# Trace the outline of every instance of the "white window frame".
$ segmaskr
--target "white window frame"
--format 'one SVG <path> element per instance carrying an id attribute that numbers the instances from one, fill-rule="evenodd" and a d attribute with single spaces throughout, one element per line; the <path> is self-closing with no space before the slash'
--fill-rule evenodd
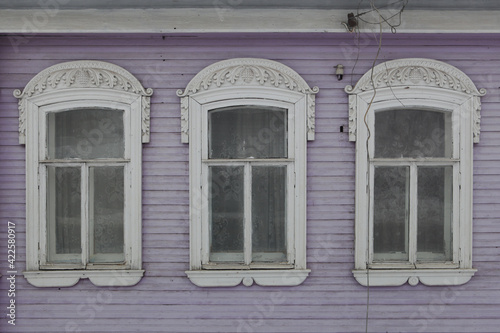
<path id="1" fill-rule="evenodd" d="M 145 90 L 136 78 L 126 70 L 113 64 L 97 61 L 73 61 L 52 66 L 42 71 L 31 80 L 22 92 L 18 90 L 14 91 L 14 96 L 19 98 L 19 135 L 20 143 L 26 145 L 26 270 L 23 274 L 29 283 L 37 287 L 70 287 L 82 279 L 88 278 L 95 286 L 128 286 L 137 284 L 145 273 L 142 269 L 142 240 L 141 185 L 142 143 L 149 142 L 149 110 L 151 89 Z M 119 264 L 90 264 L 86 259 L 88 253 L 82 250 L 82 264 L 75 265 L 47 263 L 48 246 L 47 241 L 45 160 L 47 140 L 46 118 L 49 113 L 89 108 L 123 110 L 125 150 L 124 158 L 114 162 L 124 166 L 124 217 L 124 262 Z M 93 165 L 110 165 L 106 162 L 98 159 L 87 162 Z M 82 239 L 88 239 L 86 225 L 82 223 Z M 64 165 L 65 161 L 60 161 L 59 165 Z M 65 163 L 69 166 L 74 164 Z"/>
<path id="2" fill-rule="evenodd" d="M 468 76 L 451 65 L 431 59 L 411 59 L 393 60 L 377 65 L 360 79 L 355 87 L 347 86 L 346 91 L 349 95 L 349 139 L 356 142 L 355 263 L 353 274 L 356 280 L 364 286 L 397 286 L 405 284 L 415 285 L 420 282 L 426 285 L 460 285 L 469 281 L 476 271 L 472 266 L 472 210 L 473 142 L 479 142 L 480 98 L 487 92 L 483 89 L 478 90 Z M 452 113 L 452 156 L 441 161 L 426 159 L 394 159 L 388 162 L 392 165 L 409 165 L 414 167 L 418 164 L 453 165 L 453 260 L 449 262 L 438 262 L 416 263 L 414 259 L 416 248 L 414 242 L 410 249 L 410 259 L 408 263 L 394 262 L 373 262 L 373 198 L 374 164 L 385 164 L 381 159 L 374 159 L 375 113 L 379 111 L 399 109 L 427 110 Z M 410 225 L 410 238 L 416 239 L 416 225 Z M 415 205 L 411 205 L 410 214 L 416 214 Z"/>
<path id="3" fill-rule="evenodd" d="M 178 95 L 181 99 L 181 141 L 189 144 L 190 165 L 190 270 L 185 273 L 196 286 L 206 287 L 243 285 L 250 286 L 254 283 L 264 286 L 292 286 L 300 284 L 306 279 L 310 271 L 306 263 L 306 176 L 307 140 L 314 140 L 314 126 L 315 94 L 320 90 L 316 87 L 311 89 L 303 79 L 292 69 L 277 62 L 263 59 L 247 58 L 240 58 L 222 61 L 211 65 L 202 70 L 193 78 L 184 91 L 179 90 Z M 208 123 L 207 116 L 209 110 L 238 105 L 280 107 L 288 110 L 289 155 L 286 161 L 288 165 L 287 198 L 288 202 L 287 235 L 287 254 L 288 264 L 235 265 L 227 264 L 209 263 L 208 182 L 208 164 L 206 160 L 208 148 Z M 269 164 L 263 158 L 262 163 Z"/>

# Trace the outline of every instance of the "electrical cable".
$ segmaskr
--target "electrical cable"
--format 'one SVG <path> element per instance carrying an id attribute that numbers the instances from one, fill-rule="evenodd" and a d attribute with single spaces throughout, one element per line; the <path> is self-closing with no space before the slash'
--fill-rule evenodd
<path id="1" fill-rule="evenodd" d="M 372 63 L 370 77 L 370 81 L 373 88 L 373 95 L 364 114 L 363 121 L 367 131 L 367 135 L 365 144 L 367 164 L 366 183 L 368 214 L 369 215 L 371 210 L 370 179 L 371 175 L 369 143 L 371 138 L 371 131 L 367 120 L 368 114 L 374 102 L 377 92 L 373 76 L 375 65 L 380 55 L 382 44 L 383 31 L 382 26 L 385 22 L 391 29 L 391 33 L 396 33 L 396 28 L 400 26 L 402 22 L 402 14 L 409 0 L 399 0 L 381 7 L 375 7 L 374 0 L 370 0 L 371 10 L 361 13 L 359 12 L 361 4 L 364 0 L 359 0 L 357 8 L 357 14 L 353 17 L 369 24 L 379 25 L 378 47 L 376 55 Z M 367 285 L 365 328 L 365 332 L 368 333 L 369 321 L 370 299 L 370 271 L 369 267 L 370 263 L 370 254 L 368 254 L 366 259 Z M 351 71 L 351 86 L 353 86 L 353 75 L 360 56 L 360 47 L 359 40 L 360 36 L 359 25 L 352 25 L 352 29 L 348 29 L 349 32 L 355 32 L 354 40 L 357 50 L 357 56 Z M 385 18 L 380 11 L 381 8 L 385 8 L 399 3 L 403 3 L 401 9 L 395 14 Z M 359 17 L 363 15 L 375 11 L 379 16 L 379 22 L 371 22 Z M 368 226 L 367 239 L 367 251 L 371 254 L 370 245 L 371 247 L 370 236 L 370 226 Z M 399 15 L 398 24 L 392 24 L 388 21 Z M 396 99 L 404 106 L 404 104 L 393 93 Z M 346 23 L 346 28 L 350 28 Z M 391 90 L 393 88 L 389 86 Z"/>
<path id="2" fill-rule="evenodd" d="M 384 6 L 376 7 L 379 9 L 385 8 L 402 2 L 406 4 L 403 6 L 407 6 L 406 5 L 409 0 L 398 0 L 396 1 L 388 4 Z M 361 13 L 358 13 L 358 16 L 360 16 L 374 11 L 376 10 L 372 8 L 371 10 Z M 364 1 L 360 1 L 358 4 L 358 12 L 359 12 L 359 10 L 360 4 Z M 371 6 L 372 5 L 372 1 L 370 1 Z"/>
<path id="3" fill-rule="evenodd" d="M 362 1 L 358 3 L 357 14 L 354 16 L 361 21 L 368 24 L 378 25 L 384 23 L 385 23 L 391 28 L 391 32 L 396 34 L 396 28 L 402 24 L 402 14 L 409 1 L 410 0 L 400 0 L 392 3 L 385 6 L 380 7 L 376 7 L 373 1 L 374 0 L 370 0 L 370 2 L 372 9 L 363 13 L 359 13 L 359 8 Z M 398 3 L 402 3 L 402 7 L 398 11 L 397 13 L 390 16 L 390 17 L 386 18 L 380 13 L 380 9 L 393 5 Z M 381 20 L 378 22 L 371 22 L 367 20 L 362 19 L 361 16 L 365 14 L 373 12 L 374 10 L 378 13 Z M 388 21 L 395 17 L 398 16 L 398 24 L 393 24 Z"/>
<path id="4" fill-rule="evenodd" d="M 353 81 L 355 66 L 356 68 L 359 59 L 360 53 L 360 48 L 359 41 L 360 33 L 358 29 L 355 33 L 354 41 L 356 46 L 357 51 L 356 54 L 356 59 L 353 66 L 352 67 L 350 77 L 350 83 L 351 87 L 354 86 Z"/>
<path id="5" fill-rule="evenodd" d="M 380 54 L 382 43 L 382 24 L 379 24 L 380 33 L 377 53 L 372 64 L 370 76 L 370 80 L 373 88 L 373 95 L 369 103 L 366 111 L 363 118 L 363 121 L 367 130 L 367 137 L 365 143 L 366 155 L 368 168 L 367 169 L 367 179 L 366 183 L 367 185 L 366 189 L 367 193 L 367 204 L 369 211 L 371 210 L 370 189 L 370 176 L 371 178 L 370 169 L 370 160 L 369 141 L 371 137 L 371 131 L 369 126 L 367 120 L 368 113 L 375 99 L 377 92 L 373 77 L 373 71 L 377 60 Z M 367 303 L 366 307 L 365 328 L 365 332 L 368 333 L 369 313 L 370 298 L 369 263 L 369 258 L 367 258 L 366 266 L 367 270 Z M 367 234 L 367 248 L 370 253 L 370 231 Z"/>

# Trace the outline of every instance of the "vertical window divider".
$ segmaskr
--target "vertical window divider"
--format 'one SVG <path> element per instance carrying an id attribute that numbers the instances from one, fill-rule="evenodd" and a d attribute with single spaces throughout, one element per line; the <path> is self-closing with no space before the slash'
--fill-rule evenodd
<path id="1" fill-rule="evenodd" d="M 246 162 L 244 168 L 244 261 L 245 265 L 250 265 L 252 258 L 252 199 L 252 170 L 250 162 Z"/>
<path id="2" fill-rule="evenodd" d="M 293 204 L 294 200 L 295 200 L 297 181 L 296 173 L 292 163 L 286 163 L 287 185 L 286 183 L 287 191 L 286 216 L 287 220 L 295 218 L 294 210 L 295 208 Z M 296 264 L 295 263 L 296 254 L 298 250 L 295 245 L 295 232 L 296 226 L 292 227 L 287 224 L 286 226 L 287 244 L 286 242 L 287 250 L 287 262 L 292 264 Z M 293 192 L 288 188 L 293 186 Z"/>
<path id="3" fill-rule="evenodd" d="M 89 218 L 89 192 L 90 184 L 88 164 L 84 162 L 81 165 L 81 223 L 81 250 L 82 264 L 86 267 L 88 263 L 89 249 L 89 232 L 90 232 L 88 224 Z"/>
<path id="4" fill-rule="evenodd" d="M 366 218 L 368 222 L 368 239 L 367 241 L 368 245 L 366 250 L 367 252 L 368 260 L 367 264 L 372 264 L 374 259 L 374 222 L 375 224 L 374 217 L 374 202 L 375 204 L 374 195 L 374 186 L 371 186 L 366 189 L 370 192 L 366 194 L 369 196 L 369 201 L 368 214 Z M 369 169 L 369 174 L 366 175 L 369 184 L 373 184 L 374 182 L 375 167 L 374 163 L 369 163 L 368 167 Z"/>
<path id="5" fill-rule="evenodd" d="M 453 183 L 453 205 L 452 228 L 452 239 L 453 263 L 459 263 L 460 261 L 459 245 L 460 243 L 459 241 L 461 237 L 459 233 L 461 229 L 460 222 L 461 224 L 461 216 L 463 215 L 460 210 L 463 205 L 461 202 L 461 179 L 460 164 L 457 162 L 453 162 L 453 179 L 459 179 Z"/>
<path id="6" fill-rule="evenodd" d="M 445 239 L 444 241 L 445 245 L 445 257 L 448 258 L 450 257 L 450 250 L 453 251 L 453 246 L 454 242 L 452 240 L 454 229 L 453 224 L 456 213 L 454 213 L 453 205 L 456 200 L 453 193 L 454 192 L 453 183 L 453 176 L 455 167 L 455 163 L 444 166 L 445 171 L 444 184 L 444 199 L 445 207 L 444 212 L 445 216 L 444 219 L 445 227 L 444 225 L 445 230 L 451 230 L 451 234 L 446 231 L 444 235 Z M 446 176 L 446 168 L 451 167 L 452 180 Z M 452 245 L 452 249 L 450 247 L 446 245 L 451 243 Z M 453 254 L 451 257 L 454 263 L 455 261 Z M 451 196 L 451 200 L 447 199 Z"/>
<path id="7" fill-rule="evenodd" d="M 405 224 L 406 222 L 405 231 L 405 249 L 408 254 L 408 260 L 411 264 L 410 255 L 410 249 L 409 245 L 411 236 L 410 233 L 411 214 L 412 206 L 412 202 L 410 196 L 411 195 L 406 195 L 405 198 L 405 215 L 406 219 Z M 411 183 L 411 176 L 410 178 L 411 170 L 411 166 L 407 166 L 409 171 L 406 176 L 406 183 L 410 187 L 407 191 L 411 191 L 412 186 Z M 405 167 L 407 167 L 406 164 Z"/>
<path id="8" fill-rule="evenodd" d="M 209 173 L 210 175 L 209 165 L 201 163 L 200 169 L 199 170 L 201 174 L 200 191 L 200 197 L 196 202 L 197 208 L 196 206 L 197 213 L 201 216 L 205 216 L 207 217 L 201 220 L 201 232 L 198 236 L 201 244 L 201 251 L 200 256 L 201 260 L 201 264 L 207 264 L 209 261 L 209 257 L 212 235 L 211 228 L 209 225 L 209 220 L 211 219 L 209 206 L 212 195 L 212 189 L 210 184 Z M 207 204 L 203 205 L 201 204 L 201 200 L 205 195 L 207 199 Z"/>
<path id="9" fill-rule="evenodd" d="M 54 192 L 48 189 L 47 179 L 48 169 L 48 165 L 39 165 L 39 179 L 40 183 L 39 192 L 49 194 L 40 196 L 39 204 L 40 206 L 40 212 L 41 216 L 48 216 L 47 207 L 48 195 L 54 196 Z M 52 233 L 53 228 L 49 228 L 48 223 L 44 223 L 40 225 L 40 257 L 39 259 L 41 264 L 44 265 L 47 263 L 47 257 L 52 255 L 48 252 L 52 250 L 52 248 L 48 246 L 48 239 L 56 239 Z M 53 217 L 49 217 L 50 220 Z M 48 234 L 51 233 L 51 235 Z"/>
<path id="10" fill-rule="evenodd" d="M 418 170 L 416 162 L 411 162 L 410 165 L 409 186 L 410 198 L 410 203 L 413 207 L 410 208 L 409 221 L 408 223 L 409 227 L 409 236 L 407 233 L 406 237 L 409 237 L 408 244 L 408 250 L 409 262 L 414 265 L 417 259 L 417 227 L 418 215 L 417 217 L 418 209 Z"/>
<path id="11" fill-rule="evenodd" d="M 93 199 L 95 194 L 94 181 L 94 169 L 87 165 L 86 169 L 88 173 L 88 196 L 86 197 L 88 210 L 87 208 L 86 212 L 88 215 L 86 224 L 88 228 L 88 259 L 87 263 L 90 263 L 94 255 L 94 241 L 95 237 L 94 216 L 95 216 L 94 211 L 94 201 Z"/>

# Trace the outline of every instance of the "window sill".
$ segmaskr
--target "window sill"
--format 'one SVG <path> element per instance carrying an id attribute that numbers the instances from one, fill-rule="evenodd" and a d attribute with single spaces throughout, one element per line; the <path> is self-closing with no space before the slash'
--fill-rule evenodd
<path id="1" fill-rule="evenodd" d="M 242 283 L 246 286 L 251 286 L 254 282 L 258 285 L 263 286 L 294 286 L 299 285 L 306 279 L 310 272 L 309 268 L 304 270 L 240 270 L 236 271 L 220 270 L 209 270 L 186 271 L 186 273 L 191 282 L 197 286 L 202 287 L 225 287 L 236 286 Z"/>
<path id="2" fill-rule="evenodd" d="M 69 287 L 74 285 L 81 279 L 88 278 L 95 286 L 131 286 L 137 284 L 141 279 L 145 270 L 68 270 L 66 271 L 25 271 L 24 276 L 30 284 L 36 287 Z"/>
<path id="3" fill-rule="evenodd" d="M 472 277 L 477 270 L 475 269 L 413 269 L 391 270 L 393 269 L 383 270 L 380 269 L 376 270 L 354 270 L 352 271 L 355 278 L 361 285 L 368 286 L 368 275 L 369 277 L 369 286 L 401 286 L 407 282 L 411 285 L 414 286 L 420 283 L 429 286 L 460 285 L 467 283 Z"/>

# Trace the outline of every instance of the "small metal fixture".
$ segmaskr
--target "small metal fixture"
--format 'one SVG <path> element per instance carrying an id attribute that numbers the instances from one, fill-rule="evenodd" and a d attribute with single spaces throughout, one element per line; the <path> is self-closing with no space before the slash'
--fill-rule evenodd
<path id="1" fill-rule="evenodd" d="M 336 73 L 337 78 L 339 81 L 342 80 L 344 72 L 344 66 L 340 64 L 339 63 L 336 67 L 335 65 L 336 71 L 335 75 Z"/>
<path id="2" fill-rule="evenodd" d="M 358 22 L 356 17 L 353 13 L 349 13 L 348 16 L 347 23 L 343 22 L 342 23 L 346 29 L 347 30 L 350 32 L 353 32 L 358 25 Z"/>
<path id="3" fill-rule="evenodd" d="M 349 28 L 350 32 L 351 31 L 358 25 L 357 19 L 354 15 L 353 13 L 349 13 L 348 16 L 348 20 L 347 24 Z"/>

